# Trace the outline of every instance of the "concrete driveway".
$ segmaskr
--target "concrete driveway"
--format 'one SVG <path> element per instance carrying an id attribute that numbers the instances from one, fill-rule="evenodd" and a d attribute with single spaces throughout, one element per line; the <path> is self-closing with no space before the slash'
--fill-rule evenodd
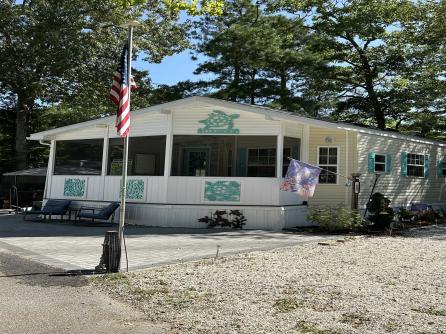
<path id="1" fill-rule="evenodd" d="M 136 227 L 128 226 L 125 233 L 128 254 L 129 270 L 134 270 L 159 265 L 215 256 L 217 248 L 220 245 L 219 254 L 224 255 L 257 250 L 263 250 L 295 245 L 310 242 L 314 242 L 334 237 L 258 230 L 194 229 L 174 228 Z M 22 216 L 10 215 L 0 215 L 0 250 L 13 252 L 39 262 L 66 270 L 87 269 L 92 269 L 99 263 L 105 232 L 117 227 L 78 226 L 71 223 L 23 221 Z M 125 269 L 125 256 L 120 268 Z"/>

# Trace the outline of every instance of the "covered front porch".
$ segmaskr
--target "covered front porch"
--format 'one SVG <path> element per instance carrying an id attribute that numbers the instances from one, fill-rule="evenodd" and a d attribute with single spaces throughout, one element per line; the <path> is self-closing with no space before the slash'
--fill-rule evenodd
<path id="1" fill-rule="evenodd" d="M 140 224 L 166 226 L 194 226 L 197 219 L 217 209 L 239 209 L 250 213 L 248 220 L 258 228 L 274 225 L 283 227 L 288 211 L 301 205 L 306 199 L 294 194 L 280 191 L 279 186 L 288 166 L 288 156 L 308 162 L 310 153 L 309 146 L 310 125 L 297 119 L 284 119 L 255 108 L 206 98 L 191 98 L 145 109 L 133 114 L 129 145 L 128 179 L 126 199 L 129 204 L 128 221 Z M 31 139 L 51 141 L 45 198 L 70 198 L 76 206 L 87 202 L 91 205 L 120 200 L 123 140 L 116 135 L 112 116 L 104 119 L 82 123 L 33 135 Z"/>

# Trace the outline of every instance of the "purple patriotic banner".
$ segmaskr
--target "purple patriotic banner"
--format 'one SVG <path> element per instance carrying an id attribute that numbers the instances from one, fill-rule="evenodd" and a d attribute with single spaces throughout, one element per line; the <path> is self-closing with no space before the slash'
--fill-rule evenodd
<path id="1" fill-rule="evenodd" d="M 315 187 L 318 182 L 319 176 L 321 170 L 316 167 L 297 160 L 291 159 L 284 181 L 280 187 L 281 190 L 286 191 L 293 192 L 298 194 L 302 196 L 312 197 L 314 193 Z"/>

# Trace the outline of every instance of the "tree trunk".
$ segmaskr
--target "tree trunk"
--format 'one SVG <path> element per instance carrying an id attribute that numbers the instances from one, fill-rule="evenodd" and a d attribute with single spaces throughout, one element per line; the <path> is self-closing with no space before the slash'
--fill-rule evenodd
<path id="1" fill-rule="evenodd" d="M 250 100 L 250 104 L 253 105 L 255 104 L 255 79 L 257 72 L 254 68 L 251 74 L 251 83 Z"/>
<path id="2" fill-rule="evenodd" d="M 383 110 L 381 106 L 380 102 L 375 91 L 373 82 L 372 73 L 368 72 L 365 73 L 366 90 L 368 94 L 369 100 L 374 111 L 374 113 L 375 119 L 377 123 L 377 127 L 382 130 L 386 128 L 384 111 Z"/>
<path id="3" fill-rule="evenodd" d="M 385 119 L 385 114 L 377 95 L 374 86 L 374 81 L 373 81 L 376 76 L 375 72 L 370 64 L 369 59 L 366 53 L 366 49 L 368 42 L 361 48 L 351 35 L 347 34 L 344 38 L 346 38 L 352 45 L 358 53 L 360 60 L 363 74 L 365 82 L 365 88 L 368 95 L 368 99 L 373 110 L 378 129 L 384 130 L 386 128 Z"/>
<path id="4" fill-rule="evenodd" d="M 287 86 L 287 76 L 285 72 L 286 71 L 281 71 L 280 76 L 280 90 L 279 94 L 281 106 L 282 108 L 287 109 L 286 107 L 287 105 L 288 91 Z"/>
<path id="5" fill-rule="evenodd" d="M 239 65 L 235 65 L 234 68 L 234 78 L 231 86 L 230 96 L 230 100 L 234 102 L 237 102 L 238 93 L 240 78 L 240 67 Z"/>
<path id="6" fill-rule="evenodd" d="M 29 125 L 30 114 L 34 103 L 34 99 L 29 97 L 21 96 L 19 93 L 18 96 L 16 110 L 16 122 L 15 145 L 15 160 L 16 170 L 20 170 L 28 168 L 28 158 L 29 152 L 27 140 L 26 138 L 28 133 Z"/>

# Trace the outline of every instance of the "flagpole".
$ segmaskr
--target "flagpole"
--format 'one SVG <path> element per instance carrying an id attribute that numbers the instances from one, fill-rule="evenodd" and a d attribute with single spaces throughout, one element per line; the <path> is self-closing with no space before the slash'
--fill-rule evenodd
<path id="1" fill-rule="evenodd" d="M 126 212 L 126 200 L 127 180 L 128 158 L 129 136 L 128 132 L 124 139 L 123 156 L 122 179 L 121 191 L 120 196 L 120 214 L 118 234 L 119 240 L 119 247 L 120 251 L 119 260 L 119 269 L 122 251 L 123 242 L 124 234 L 125 216 Z M 130 108 L 131 86 L 131 69 L 132 53 L 132 49 L 133 27 L 139 24 L 136 20 L 127 24 L 128 28 L 128 43 L 127 66 L 127 72 L 128 94 L 128 98 L 129 110 Z"/>

